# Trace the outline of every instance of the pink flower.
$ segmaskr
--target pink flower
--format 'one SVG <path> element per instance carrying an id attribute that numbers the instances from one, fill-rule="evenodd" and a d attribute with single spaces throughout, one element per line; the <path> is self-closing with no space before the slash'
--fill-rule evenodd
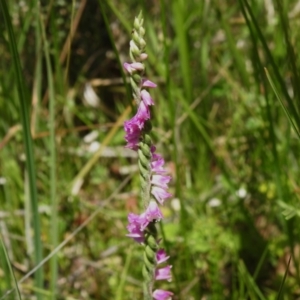
<path id="1" fill-rule="evenodd" d="M 163 205 L 165 200 L 171 197 L 173 195 L 169 193 L 165 190 L 166 189 L 156 186 L 152 186 L 151 191 L 152 194 L 156 199 L 159 203 Z"/>
<path id="2" fill-rule="evenodd" d="M 138 62 L 133 62 L 135 63 L 124 63 L 123 66 L 126 71 L 130 74 L 132 74 L 134 71 L 139 70 L 137 71 L 142 71 L 144 70 L 144 66 L 143 64 Z"/>
<path id="3" fill-rule="evenodd" d="M 151 163 L 152 172 L 154 173 L 161 174 L 165 174 L 166 172 L 166 171 L 163 167 L 165 162 L 163 158 L 160 154 L 155 153 L 156 149 L 156 147 L 154 146 L 152 146 L 151 149 L 152 156 Z"/>
<path id="4" fill-rule="evenodd" d="M 170 265 L 167 266 L 162 268 L 160 268 L 155 270 L 155 279 L 158 280 L 164 280 L 171 281 L 171 270 L 172 266 Z"/>
<path id="5" fill-rule="evenodd" d="M 149 56 L 145 53 L 141 53 L 140 56 L 140 60 L 143 61 L 147 59 L 148 57 Z"/>
<path id="6" fill-rule="evenodd" d="M 154 105 L 153 99 L 151 97 L 148 91 L 147 91 L 143 89 L 141 92 L 141 97 L 143 101 L 147 106 Z"/>
<path id="7" fill-rule="evenodd" d="M 146 120 L 150 119 L 150 111 L 147 105 L 142 101 L 141 102 L 139 105 L 139 107 L 136 115 L 138 119 L 143 121 L 143 124 Z"/>
<path id="8" fill-rule="evenodd" d="M 151 222 L 155 220 L 156 221 L 160 221 L 163 217 L 162 213 L 157 205 L 157 203 L 153 201 L 151 201 L 148 207 L 145 212 L 140 215 L 140 218 L 141 230 L 145 230 L 145 229 L 149 224 Z"/>
<path id="9" fill-rule="evenodd" d="M 144 234 L 143 232 L 150 222 L 162 220 L 163 216 L 156 202 L 152 201 L 151 201 L 148 207 L 145 212 L 140 215 L 138 215 L 131 213 L 128 216 L 129 225 L 127 227 L 128 232 L 129 230 L 129 234 L 127 234 L 127 236 L 132 238 L 139 243 L 143 243 L 144 241 Z"/>
<path id="10" fill-rule="evenodd" d="M 156 175 L 152 175 L 151 183 L 154 185 L 158 186 L 162 188 L 167 189 L 168 187 L 168 183 L 170 182 L 171 178 L 170 176 L 162 175 L 158 174 Z"/>
<path id="11" fill-rule="evenodd" d="M 172 178 L 169 176 L 164 175 L 166 172 L 163 166 L 164 166 L 164 160 L 161 155 L 155 153 L 156 149 L 155 146 L 152 146 L 151 149 L 152 156 L 151 161 L 151 170 L 153 174 L 151 180 L 152 185 L 151 190 L 152 195 L 153 195 L 160 204 L 163 204 L 166 199 L 172 196 L 173 195 L 167 192 L 168 186 L 168 184 Z"/>
<path id="12" fill-rule="evenodd" d="M 135 150 L 137 150 L 140 136 L 146 120 L 150 119 L 150 113 L 149 109 L 145 104 L 142 100 L 136 114 L 133 118 L 129 120 L 124 122 L 124 129 L 126 133 L 125 138 L 127 142 L 127 143 L 126 147 Z"/>
<path id="13" fill-rule="evenodd" d="M 139 139 L 141 134 L 141 130 L 139 126 L 135 123 L 133 119 L 124 122 L 124 129 L 126 133 L 125 138 L 127 144 L 125 147 L 135 150 L 139 149 L 138 148 Z"/>
<path id="14" fill-rule="evenodd" d="M 169 258 L 169 256 L 167 256 L 165 251 L 163 250 L 165 249 L 159 249 L 156 253 L 156 263 L 159 264 L 160 264 L 168 260 Z"/>
<path id="15" fill-rule="evenodd" d="M 154 291 L 152 295 L 155 300 L 169 300 L 173 299 L 170 297 L 174 294 L 172 292 L 164 290 L 160 290 L 158 289 Z"/>
<path id="16" fill-rule="evenodd" d="M 157 154 L 153 153 L 155 154 L 152 154 L 152 159 L 151 164 L 152 172 L 154 172 L 158 174 L 162 174 L 166 173 L 165 169 L 163 167 L 165 162 L 161 155 Z"/>
<path id="17" fill-rule="evenodd" d="M 142 82 L 142 87 L 154 88 L 158 86 L 157 85 L 151 81 L 147 79 L 143 79 Z"/>
<path id="18" fill-rule="evenodd" d="M 139 215 L 136 215 L 132 213 L 131 212 L 128 216 L 128 219 L 129 223 L 127 227 L 127 230 L 130 232 L 126 236 L 133 238 L 136 242 L 141 243 L 144 241 L 144 234 L 141 228 L 139 220 Z"/>

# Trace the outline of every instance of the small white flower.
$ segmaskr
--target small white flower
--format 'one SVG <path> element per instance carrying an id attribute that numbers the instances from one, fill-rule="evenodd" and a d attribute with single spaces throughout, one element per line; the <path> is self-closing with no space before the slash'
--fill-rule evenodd
<path id="1" fill-rule="evenodd" d="M 217 198 L 213 198 L 208 201 L 208 205 L 211 207 L 217 207 L 221 205 L 221 200 Z"/>
<path id="2" fill-rule="evenodd" d="M 6 178 L 2 177 L 0 177 L 0 185 L 5 185 L 7 181 Z"/>
<path id="3" fill-rule="evenodd" d="M 181 208 L 180 201 L 178 198 L 174 198 L 171 202 L 171 206 L 174 210 L 175 211 L 180 211 Z"/>
<path id="4" fill-rule="evenodd" d="M 242 199 L 246 197 L 247 193 L 246 189 L 242 187 L 242 188 L 239 189 L 236 193 L 237 196 Z"/>

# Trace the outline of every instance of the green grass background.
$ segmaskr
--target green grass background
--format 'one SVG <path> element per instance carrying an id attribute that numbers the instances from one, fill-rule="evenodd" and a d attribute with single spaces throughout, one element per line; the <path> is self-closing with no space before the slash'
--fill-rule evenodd
<path id="1" fill-rule="evenodd" d="M 158 84 L 158 89 L 151 90 L 155 103 L 153 137 L 159 152 L 163 154 L 168 171 L 173 178 L 170 187 L 173 197 L 163 208 L 165 219 L 160 229 L 173 266 L 173 283 L 158 283 L 160 287 L 174 291 L 174 299 L 298 299 L 300 295 L 299 158 L 300 98 L 299 63 L 300 39 L 300 1 L 292 0 L 186 1 L 180 0 L 122 1 L 112 0 L 32 1 L 0 0 L 0 236 L 0 299 L 142 299 L 141 282 L 142 248 L 126 237 L 127 213 L 140 212 L 139 179 L 135 154 L 125 149 L 123 122 L 134 114 L 135 107 L 131 107 L 131 92 L 121 65 L 129 59 L 129 41 L 134 17 L 142 10 L 144 15 L 148 58 L 146 72 L 148 78 Z M 85 96 L 91 89 L 96 93 L 92 96 Z M 96 104 L 90 104 L 90 98 L 97 99 Z"/>

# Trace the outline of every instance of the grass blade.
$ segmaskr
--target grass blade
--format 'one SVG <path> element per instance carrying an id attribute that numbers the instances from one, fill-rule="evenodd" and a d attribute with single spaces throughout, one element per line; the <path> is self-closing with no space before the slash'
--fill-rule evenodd
<path id="1" fill-rule="evenodd" d="M 122 77 L 126 90 L 126 92 L 128 103 L 131 103 L 132 96 L 130 90 L 128 82 L 127 84 L 126 76 L 120 56 L 115 44 L 111 31 L 107 17 L 103 1 L 99 0 L 99 3 L 102 14 L 105 24 L 107 31 L 113 47 L 120 69 Z M 110 5 L 110 8 L 112 9 L 115 7 L 112 5 Z M 128 23 L 124 22 L 125 26 Z M 114 12 L 116 13 L 115 9 Z"/>
<path id="2" fill-rule="evenodd" d="M 281 27 L 283 31 L 284 35 L 287 55 L 292 72 L 292 78 L 293 90 L 295 94 L 295 98 L 299 99 L 300 95 L 299 75 L 298 70 L 297 63 L 297 59 L 290 37 L 290 29 L 287 14 L 287 10 L 282 1 L 278 0 L 276 0 L 276 5 L 277 3 L 279 18 L 280 16 Z M 299 101 L 298 104 L 299 105 Z M 299 106 L 298 107 L 299 110 Z"/>
<path id="3" fill-rule="evenodd" d="M 47 76 L 48 81 L 49 101 L 49 130 L 50 134 L 49 141 L 49 146 L 50 158 L 49 162 L 50 178 L 50 192 L 51 214 L 51 221 L 50 232 L 51 242 L 52 248 L 56 248 L 58 244 L 58 203 L 56 192 L 56 154 L 55 131 L 55 90 L 53 81 L 53 77 L 49 51 L 49 45 L 46 36 L 44 25 L 42 19 L 40 19 L 40 24 L 43 42 L 44 46 L 44 50 L 46 62 Z M 58 267 L 58 261 L 57 256 L 55 253 L 51 259 L 50 270 L 50 284 L 51 294 L 52 299 L 57 299 L 57 289 Z"/>
<path id="4" fill-rule="evenodd" d="M 18 300 L 20 300 L 22 299 L 21 296 L 18 286 L 17 281 L 15 275 L 11 266 L 10 260 L 5 246 L 2 238 L 0 238 L 1 242 L 1 246 L 5 259 L 11 275 L 13 279 L 14 285 L 16 291 L 17 297 Z M 7 277 L 7 274 L 6 275 Z"/>
<path id="5" fill-rule="evenodd" d="M 133 247 L 131 246 L 129 250 L 126 258 L 125 263 L 122 274 L 121 273 L 120 280 L 117 291 L 116 292 L 116 300 L 121 300 L 123 299 L 124 289 L 125 284 L 127 275 L 129 270 L 132 258 L 133 253 L 132 249 Z"/>
<path id="6" fill-rule="evenodd" d="M 248 2 L 247 0 L 242 0 L 244 4 L 246 9 L 249 14 L 259 38 L 261 42 L 267 57 L 269 60 L 273 69 L 276 78 L 279 83 L 283 93 L 288 103 L 291 113 L 298 124 L 300 124 L 300 120 L 299 115 L 291 98 L 287 90 L 287 88 L 283 79 L 279 71 L 279 69 L 275 62 L 275 61 L 262 32 L 255 17 L 251 7 Z"/>
<path id="7" fill-rule="evenodd" d="M 279 101 L 281 105 L 281 106 L 285 113 L 289 121 L 296 133 L 298 137 L 299 138 L 300 138 L 300 134 L 290 114 L 288 110 L 285 106 L 281 98 L 280 97 L 278 92 L 273 81 L 272 80 L 270 75 L 267 69 L 265 67 L 265 72 L 269 82 L 276 96 L 276 97 Z"/>
<path id="8" fill-rule="evenodd" d="M 23 135 L 25 147 L 27 172 L 28 170 L 29 186 L 33 220 L 34 241 L 35 251 L 35 264 L 38 264 L 42 259 L 42 245 L 40 237 L 41 230 L 40 229 L 40 223 L 38 209 L 38 204 L 36 182 L 36 169 L 34 160 L 33 143 L 30 131 L 30 126 L 28 110 L 28 106 L 29 100 L 26 91 L 23 75 L 21 65 L 14 34 L 11 19 L 6 1 L 5 0 L 1 0 L 0 5 L 4 20 L 8 33 L 9 43 L 13 64 L 17 85 L 18 96 L 20 103 L 20 112 L 23 131 Z M 35 277 L 36 284 L 38 288 L 43 288 L 43 269 L 41 268 L 36 272 Z M 38 293 L 37 295 L 38 299 L 41 299 Z"/>
<path id="9" fill-rule="evenodd" d="M 185 13 L 184 15 L 185 7 L 182 1 L 178 0 L 174 1 L 172 7 L 174 19 L 174 23 L 177 39 L 178 48 L 179 54 L 179 58 L 181 69 L 184 87 L 185 92 L 185 96 L 188 100 L 188 103 L 190 103 L 192 99 L 192 84 L 190 67 L 189 48 L 188 41 L 187 43 L 186 28 L 184 23 Z"/>
<path id="10" fill-rule="evenodd" d="M 244 297 L 247 299 L 255 299 L 266 300 L 266 299 L 260 290 L 256 283 L 254 279 L 249 273 L 243 261 L 240 261 L 239 266 L 238 264 L 239 271 L 245 282 L 246 288 L 247 286 L 247 291 L 248 297 Z M 251 296 L 252 294 L 252 298 Z"/>
<path id="11" fill-rule="evenodd" d="M 281 282 L 280 286 L 276 300 L 278 300 L 282 299 L 282 297 L 284 285 L 285 282 L 287 277 L 290 264 L 292 256 L 290 256 L 284 276 Z"/>
<path id="12" fill-rule="evenodd" d="M 228 47 L 231 53 L 233 58 L 234 64 L 240 75 L 244 86 L 249 88 L 249 76 L 246 69 L 245 62 L 243 55 L 243 54 L 237 47 L 236 41 L 232 31 L 227 20 L 229 17 L 223 13 L 219 8 L 217 12 L 218 17 L 224 30 L 228 44 Z"/>

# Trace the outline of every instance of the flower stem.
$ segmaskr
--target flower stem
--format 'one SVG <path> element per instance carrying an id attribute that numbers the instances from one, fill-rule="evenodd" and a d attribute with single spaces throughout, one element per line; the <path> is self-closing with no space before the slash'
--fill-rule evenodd
<path id="1" fill-rule="evenodd" d="M 158 246 L 156 241 L 157 235 L 157 230 L 154 222 L 152 222 L 148 225 L 146 234 L 145 235 L 144 259 L 143 274 L 144 279 L 143 288 L 144 296 L 144 300 L 152 300 L 153 298 L 152 294 L 153 292 L 153 285 L 155 278 L 156 257 L 156 253 L 158 249 Z"/>
<path id="2" fill-rule="evenodd" d="M 152 157 L 151 150 L 151 138 L 149 134 L 151 130 L 151 125 L 150 121 L 147 121 L 146 124 L 142 138 L 139 144 L 138 155 L 139 158 L 138 161 L 140 171 L 141 189 L 141 196 L 143 203 L 145 209 L 149 206 L 151 195 L 150 196 L 151 184 L 151 155 Z"/>

